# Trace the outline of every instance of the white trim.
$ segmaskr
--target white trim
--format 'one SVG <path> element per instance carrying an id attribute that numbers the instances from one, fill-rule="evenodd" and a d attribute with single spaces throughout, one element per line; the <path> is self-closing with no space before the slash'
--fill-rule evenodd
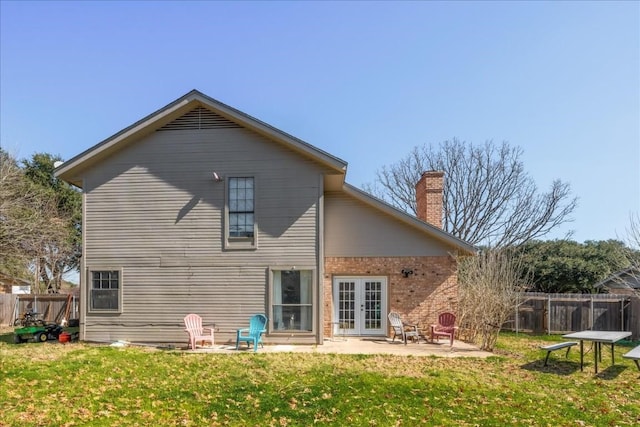
<path id="1" fill-rule="evenodd" d="M 119 314 L 123 313 L 123 292 L 124 276 L 122 267 L 117 267 L 97 265 L 92 267 L 87 267 L 86 273 L 87 293 L 86 297 L 87 311 L 87 315 L 114 314 Z M 114 272 L 118 272 L 118 309 L 93 309 L 91 302 L 93 286 L 92 275 L 93 272 Z"/>
<path id="2" fill-rule="evenodd" d="M 384 276 L 350 275 L 345 276 L 334 276 L 332 279 L 332 298 L 333 302 L 332 325 L 338 325 L 340 335 L 357 336 L 387 336 L 387 315 L 389 303 L 388 302 L 388 277 Z M 366 321 L 364 305 L 366 301 L 365 289 L 363 285 L 367 281 L 381 281 L 381 304 L 379 308 L 380 322 L 380 328 L 373 330 L 367 331 L 364 324 Z M 343 327 L 344 322 L 340 322 L 340 297 L 338 283 L 341 281 L 354 281 L 354 304 L 362 303 L 362 308 L 354 307 L 354 327 L 348 330 Z"/>
<path id="3" fill-rule="evenodd" d="M 228 250 L 232 251 L 239 250 L 256 250 L 258 247 L 258 210 L 257 201 L 258 181 L 255 175 L 241 174 L 235 175 L 227 175 L 224 180 L 225 184 L 224 193 L 224 216 L 223 220 L 224 226 L 224 243 L 223 250 Z M 230 237 L 229 219 L 230 217 L 229 202 L 229 181 L 234 178 L 252 178 L 253 180 L 253 237 Z"/>
<path id="4" fill-rule="evenodd" d="M 317 273 L 318 269 L 314 266 L 294 266 L 290 265 L 284 266 L 277 265 L 268 267 L 267 305 L 267 316 L 269 320 L 269 325 L 268 329 L 272 335 L 294 335 L 298 336 L 303 335 L 316 335 L 318 331 L 318 325 L 317 318 L 320 311 L 318 305 L 318 300 L 317 296 L 319 286 L 317 278 Z M 311 330 L 303 330 L 277 329 L 276 320 L 273 315 L 272 309 L 274 304 L 274 271 L 290 271 L 292 270 L 299 271 L 311 271 L 312 288 L 310 293 L 311 297 Z M 280 319 L 284 322 L 286 320 Z"/>

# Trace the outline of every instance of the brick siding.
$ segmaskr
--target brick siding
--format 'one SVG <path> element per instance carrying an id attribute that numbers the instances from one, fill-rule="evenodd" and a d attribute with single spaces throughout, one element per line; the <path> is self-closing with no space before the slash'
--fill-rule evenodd
<path id="1" fill-rule="evenodd" d="M 444 311 L 456 311 L 458 301 L 457 270 L 455 258 L 448 256 L 433 257 L 325 257 L 323 286 L 324 294 L 324 337 L 331 337 L 331 324 L 333 313 L 332 285 L 334 276 L 383 276 L 387 278 L 388 311 L 397 311 L 404 320 L 426 326 L 436 322 L 438 314 Z M 404 268 L 413 270 L 413 274 L 405 278 L 401 272 Z M 382 313 L 386 320 L 387 313 Z"/>

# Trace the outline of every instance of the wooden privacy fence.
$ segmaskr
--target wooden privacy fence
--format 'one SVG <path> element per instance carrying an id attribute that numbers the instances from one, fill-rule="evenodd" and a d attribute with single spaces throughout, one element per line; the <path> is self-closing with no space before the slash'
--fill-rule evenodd
<path id="1" fill-rule="evenodd" d="M 39 317 L 46 322 L 60 322 L 65 315 L 69 316 L 66 320 L 78 318 L 78 298 L 73 295 L 63 295 L 57 294 L 53 295 L 45 294 L 40 295 L 32 294 L 27 295 L 23 294 L 16 295 L 12 294 L 0 294 L 0 326 L 13 326 L 15 319 L 30 311 L 37 313 Z"/>
<path id="2" fill-rule="evenodd" d="M 514 313 L 505 325 L 504 329 L 519 332 L 558 334 L 584 330 L 602 330 L 607 331 L 620 330 L 633 332 L 632 339 L 640 339 L 640 298 L 634 296 L 609 294 L 557 294 L 535 293 L 520 293 Z"/>

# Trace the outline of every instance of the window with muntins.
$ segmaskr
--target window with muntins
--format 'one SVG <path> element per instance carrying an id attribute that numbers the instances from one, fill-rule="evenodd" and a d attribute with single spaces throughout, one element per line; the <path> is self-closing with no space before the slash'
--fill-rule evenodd
<path id="1" fill-rule="evenodd" d="M 90 311 L 105 311 L 116 312 L 120 311 L 120 301 L 121 279 L 120 271 L 114 270 L 97 270 L 90 273 L 91 280 L 90 293 Z"/>
<path id="2" fill-rule="evenodd" d="M 229 180 L 228 210 L 229 208 L 229 238 L 254 238 L 254 178 L 250 177 L 231 177 Z"/>

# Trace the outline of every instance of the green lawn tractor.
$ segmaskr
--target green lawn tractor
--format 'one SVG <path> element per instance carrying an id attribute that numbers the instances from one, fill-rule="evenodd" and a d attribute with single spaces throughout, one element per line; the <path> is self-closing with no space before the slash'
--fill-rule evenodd
<path id="1" fill-rule="evenodd" d="M 63 331 L 63 327 L 51 322 L 50 324 L 26 326 L 14 329 L 14 342 L 17 344 L 30 341 L 35 342 L 45 342 L 48 340 L 57 340 Z"/>

